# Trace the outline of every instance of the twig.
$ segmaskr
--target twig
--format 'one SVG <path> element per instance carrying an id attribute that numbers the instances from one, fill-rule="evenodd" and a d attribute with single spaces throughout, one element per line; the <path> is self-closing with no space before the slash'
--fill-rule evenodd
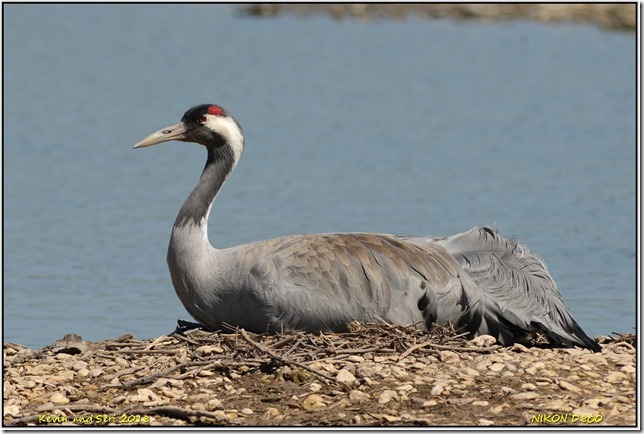
<path id="1" fill-rule="evenodd" d="M 104 381 L 109 381 L 113 379 L 113 378 L 117 378 L 122 377 L 122 376 L 131 374 L 140 370 L 149 367 L 145 365 L 141 366 L 136 366 L 129 368 L 125 369 L 114 374 L 103 378 Z"/>
<path id="2" fill-rule="evenodd" d="M 134 409 L 129 413 L 134 414 L 160 414 L 189 421 L 189 417 L 202 417 L 219 420 L 216 414 L 208 411 L 187 409 L 174 406 L 159 406 L 161 407 L 141 408 Z"/>
<path id="3" fill-rule="evenodd" d="M 272 348 L 277 349 L 281 348 L 293 341 L 297 339 L 297 336 L 293 335 L 289 335 L 289 336 L 284 339 L 283 339 L 272 345 Z"/>
<path id="4" fill-rule="evenodd" d="M 335 345 L 333 341 L 326 336 L 325 337 L 324 333 L 320 332 L 319 336 L 321 340 L 327 344 L 331 349 L 335 349 Z"/>
<path id="5" fill-rule="evenodd" d="M 323 362 L 328 364 L 331 363 L 338 363 L 350 356 L 348 355 L 340 355 L 337 357 L 327 357 L 318 359 L 314 359 L 309 361 L 303 362 L 307 364 L 312 364 L 316 362 Z"/>
<path id="6" fill-rule="evenodd" d="M 162 335 L 156 339 L 144 348 L 145 352 L 146 351 L 153 349 L 151 348 L 157 345 L 158 343 L 167 338 L 167 336 L 166 335 Z"/>
<path id="7" fill-rule="evenodd" d="M 114 353 L 125 354 L 163 354 L 174 355 L 178 353 L 179 351 L 178 349 L 172 350 L 163 350 L 144 349 L 140 350 L 111 350 L 110 352 Z"/>
<path id="8" fill-rule="evenodd" d="M 285 357 L 287 356 L 297 349 L 302 343 L 303 338 L 301 338 L 297 341 L 296 341 L 294 345 L 285 353 L 284 353 L 283 357 Z"/>
<path id="9" fill-rule="evenodd" d="M 610 343 L 608 344 L 611 345 L 614 347 L 622 346 L 634 352 L 636 352 L 636 350 L 633 345 L 630 344 L 630 343 L 623 341 L 618 341 L 620 342 Z"/>
<path id="10" fill-rule="evenodd" d="M 256 342 L 251 339 L 248 335 L 244 329 L 239 329 L 240 333 L 245 340 L 254 347 L 259 350 L 267 354 L 272 358 L 284 364 L 296 366 L 306 370 L 315 374 L 316 375 L 334 383 L 336 383 L 336 379 L 318 370 L 309 367 L 304 364 L 283 357 L 273 352 L 267 348 Z"/>
<path id="11" fill-rule="evenodd" d="M 180 333 L 174 331 L 173 336 L 176 338 L 195 346 L 200 346 L 200 343 L 199 343 Z"/>
<path id="12" fill-rule="evenodd" d="M 133 347 L 131 346 L 138 347 L 143 347 L 145 343 L 131 342 L 113 342 L 110 341 L 106 342 L 106 347 Z"/>
<path id="13" fill-rule="evenodd" d="M 379 347 L 368 347 L 366 348 L 344 349 L 340 349 L 336 350 L 330 349 L 326 351 L 331 352 L 335 354 L 360 354 L 378 351 L 383 349 Z"/>
<path id="14" fill-rule="evenodd" d="M 59 410 L 80 411 L 87 411 L 91 413 L 98 414 L 110 414 L 115 412 L 114 408 L 89 404 L 70 404 L 68 405 L 63 405 L 52 407 L 47 411 Z M 26 424 L 39 421 L 41 414 L 34 414 L 36 415 L 25 416 L 21 418 L 15 420 L 8 424 L 10 426 L 14 426 Z"/>
<path id="15" fill-rule="evenodd" d="M 116 387 L 127 388 L 142 384 L 150 383 L 158 378 L 162 377 L 169 374 L 173 372 L 184 368 L 189 365 L 186 363 L 182 363 L 166 369 L 140 378 L 123 383 Z"/>
<path id="16" fill-rule="evenodd" d="M 495 345 L 493 346 L 480 348 L 476 347 L 463 347 L 444 345 L 436 344 L 427 342 L 428 346 L 440 350 L 466 351 L 471 352 L 488 352 L 496 350 L 503 347 L 500 345 Z"/>
<path id="17" fill-rule="evenodd" d="M 464 332 L 450 337 L 449 336 L 448 341 L 451 341 L 459 339 L 459 338 L 467 336 L 467 335 L 471 333 L 468 331 L 469 332 Z"/>
<path id="18" fill-rule="evenodd" d="M 399 356 L 397 361 L 399 362 L 405 358 L 410 354 L 416 350 L 423 348 L 427 346 L 433 346 L 434 344 L 430 342 L 426 342 L 418 344 L 412 346 Z"/>

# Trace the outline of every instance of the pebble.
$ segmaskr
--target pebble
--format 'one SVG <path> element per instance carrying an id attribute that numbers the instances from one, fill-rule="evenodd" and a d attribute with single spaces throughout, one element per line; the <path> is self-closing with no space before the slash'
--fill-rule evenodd
<path id="1" fill-rule="evenodd" d="M 485 359 L 478 363 L 479 364 L 474 365 L 474 368 L 478 371 L 484 371 L 493 363 L 492 361 L 488 359 Z"/>
<path id="2" fill-rule="evenodd" d="M 636 370 L 635 366 L 631 365 L 626 365 L 621 368 L 620 371 L 629 374 L 633 374 L 637 371 Z"/>
<path id="3" fill-rule="evenodd" d="M 69 403 L 69 399 L 59 392 L 54 392 L 51 396 L 49 400 L 52 404 L 60 405 Z"/>
<path id="4" fill-rule="evenodd" d="M 403 368 L 396 366 L 391 366 L 391 371 L 395 378 L 399 380 L 403 380 L 409 377 L 410 374 Z"/>
<path id="5" fill-rule="evenodd" d="M 219 346 L 209 345 L 205 345 L 199 347 L 195 349 L 196 354 L 202 356 L 208 356 L 214 354 L 220 354 L 224 352 L 223 348 Z"/>
<path id="6" fill-rule="evenodd" d="M 104 370 L 100 368 L 95 368 L 89 371 L 89 376 L 94 377 L 98 377 L 104 373 Z"/>
<path id="7" fill-rule="evenodd" d="M 344 368 L 340 370 L 339 370 L 336 376 L 336 380 L 341 383 L 350 384 L 352 384 L 356 382 L 356 377 L 351 373 L 345 369 Z"/>
<path id="8" fill-rule="evenodd" d="M 467 367 L 466 367 L 459 370 L 459 373 L 465 376 L 472 377 L 476 377 L 480 375 L 479 371 L 478 370 Z"/>
<path id="9" fill-rule="evenodd" d="M 434 396 L 436 396 L 441 395 L 444 391 L 445 390 L 443 386 L 439 384 L 437 384 L 431 389 L 430 394 Z"/>
<path id="10" fill-rule="evenodd" d="M 561 389 L 577 393 L 581 392 L 580 388 L 564 380 L 560 380 L 559 382 L 559 386 Z"/>
<path id="11" fill-rule="evenodd" d="M 480 426 L 489 426 L 494 425 L 494 422 L 490 420 L 482 418 L 481 418 L 477 420 L 477 425 Z"/>
<path id="12" fill-rule="evenodd" d="M 490 365 L 488 369 L 493 372 L 500 372 L 505 368 L 505 364 L 501 363 L 492 363 L 494 364 Z"/>
<path id="13" fill-rule="evenodd" d="M 72 369 L 75 371 L 86 370 L 88 366 L 88 363 L 84 361 L 80 360 L 76 360 L 72 365 Z"/>
<path id="14" fill-rule="evenodd" d="M 471 340 L 471 344 L 474 346 L 479 347 L 484 347 L 491 346 L 496 344 L 496 338 L 490 335 L 480 335 Z"/>
<path id="15" fill-rule="evenodd" d="M 539 393 L 533 392 L 522 392 L 510 396 L 511 399 L 518 400 L 531 400 L 540 397 Z"/>
<path id="16" fill-rule="evenodd" d="M 502 405 L 498 405 L 488 410 L 491 413 L 496 415 L 501 413 L 509 406 L 506 404 L 500 404 Z"/>
<path id="17" fill-rule="evenodd" d="M 396 391 L 390 390 L 386 390 L 382 391 L 378 399 L 378 403 L 383 404 L 385 404 L 389 402 L 394 399 L 398 399 L 398 394 Z"/>
<path id="18" fill-rule="evenodd" d="M 628 378 L 623 372 L 615 371 L 617 372 L 612 372 L 607 375 L 604 377 L 604 381 L 611 383 L 617 383 L 622 381 Z"/>
<path id="19" fill-rule="evenodd" d="M 280 411 L 277 408 L 273 407 L 269 407 L 264 413 L 261 418 L 267 420 L 273 419 L 281 415 Z"/>
<path id="20" fill-rule="evenodd" d="M 351 390 L 349 393 L 349 400 L 352 401 L 364 401 L 370 399 L 370 395 L 366 393 L 359 390 Z"/>
<path id="21" fill-rule="evenodd" d="M 222 410 L 216 410 L 213 412 L 213 416 L 214 416 L 216 420 L 221 421 L 229 419 L 229 418 L 226 413 Z"/>
<path id="22" fill-rule="evenodd" d="M 452 351 L 446 350 L 442 351 L 440 351 L 440 357 L 441 361 L 447 364 L 454 363 L 458 363 L 460 360 L 460 356 L 456 353 Z"/>
<path id="23" fill-rule="evenodd" d="M 212 411 L 216 409 L 223 409 L 223 405 L 221 400 L 216 398 L 211 398 L 213 399 L 208 400 L 205 406 L 205 407 L 208 411 Z"/>
<path id="24" fill-rule="evenodd" d="M 313 409 L 321 408 L 326 406 L 324 399 L 321 395 L 317 394 L 312 394 L 307 396 L 302 403 L 302 407 L 308 410 Z"/>
<path id="25" fill-rule="evenodd" d="M 56 355 L 55 358 L 59 360 L 65 360 L 69 359 L 73 357 L 71 354 L 63 353 L 61 352 Z"/>
<path id="26" fill-rule="evenodd" d="M 185 398 L 187 402 L 206 402 L 210 400 L 211 396 L 211 394 L 207 393 L 200 393 L 198 394 L 189 395 Z"/>
<path id="27" fill-rule="evenodd" d="M 592 399 L 588 399 L 583 401 L 584 406 L 594 410 L 598 409 L 600 404 L 602 404 L 602 399 L 593 398 Z"/>
<path id="28" fill-rule="evenodd" d="M 5 416 L 10 415 L 15 417 L 16 416 L 20 413 L 20 407 L 17 405 L 5 405 L 3 411 L 3 416 Z"/>
<path id="29" fill-rule="evenodd" d="M 400 386 L 395 389 L 402 392 L 406 392 L 415 391 L 415 389 L 413 385 L 411 384 L 404 384 Z"/>
<path id="30" fill-rule="evenodd" d="M 522 383 L 520 387 L 521 390 L 536 390 L 537 388 L 537 386 L 531 383 Z"/>
<path id="31" fill-rule="evenodd" d="M 112 404 L 117 405 L 122 403 L 128 399 L 127 396 L 121 395 L 114 398 L 109 402 Z"/>
<path id="32" fill-rule="evenodd" d="M 137 394 L 142 397 L 146 400 L 154 401 L 159 400 L 158 396 L 153 392 L 149 389 L 145 388 L 141 388 L 137 390 Z"/>
<path id="33" fill-rule="evenodd" d="M 511 350 L 524 353 L 528 353 L 532 350 L 529 349 L 525 346 L 519 343 L 514 343 Z"/>

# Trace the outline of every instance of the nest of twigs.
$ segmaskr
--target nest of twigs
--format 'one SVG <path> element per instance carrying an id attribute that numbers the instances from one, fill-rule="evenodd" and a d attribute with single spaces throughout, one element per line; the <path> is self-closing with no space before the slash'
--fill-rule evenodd
<path id="1" fill-rule="evenodd" d="M 145 376 L 121 383 L 117 387 L 126 388 L 154 382 L 157 378 L 166 377 L 174 373 L 179 373 L 178 378 L 196 375 L 202 370 L 223 370 L 243 366 L 269 372 L 281 366 L 297 367 L 329 382 L 336 383 L 336 379 L 326 373 L 310 367 L 314 362 L 322 361 L 327 363 L 340 361 L 352 355 L 362 355 L 367 353 L 384 354 L 399 354 L 398 361 L 413 353 L 440 355 L 440 350 L 489 352 L 501 347 L 497 345 L 481 347 L 474 346 L 466 339 L 467 333 L 457 334 L 452 326 L 436 326 L 428 331 L 415 328 L 381 323 L 350 323 L 348 333 L 322 333 L 316 334 L 301 332 L 290 334 L 254 334 L 241 329 L 226 333 L 205 331 L 199 328 L 190 328 L 186 322 L 180 321 L 176 331 L 169 335 L 165 335 L 150 343 L 138 340 L 129 334 L 106 343 L 104 350 L 110 353 L 184 355 L 190 354 L 190 360 L 183 360 L 174 366 Z"/>
<path id="2" fill-rule="evenodd" d="M 152 340 L 140 340 L 131 335 L 91 343 L 71 334 L 35 352 L 19 344 L 5 343 L 5 425 L 57 425 L 64 416 L 67 424 L 80 425 L 107 423 L 97 416 L 141 418 L 113 423 L 158 426 L 195 424 L 228 425 L 351 424 L 355 425 L 408 424 L 433 425 L 460 421 L 467 424 L 518 423 L 523 419 L 502 410 L 516 405 L 516 399 L 530 399 L 535 408 L 548 409 L 557 398 L 574 409 L 584 405 L 578 395 L 601 396 L 602 391 L 621 386 L 620 393 L 632 393 L 629 381 L 634 370 L 635 337 L 626 333 L 610 339 L 601 355 L 578 349 L 551 350 L 517 344 L 501 348 L 490 335 L 472 339 L 450 326 L 436 326 L 427 330 L 381 323 L 352 323 L 344 333 L 254 334 L 241 329 L 212 332 L 182 321 L 174 332 Z M 608 402 L 623 421 L 630 420 L 633 398 L 625 402 Z M 589 371 L 596 376 L 584 384 Z M 568 378 L 569 383 L 558 384 L 559 378 Z"/>

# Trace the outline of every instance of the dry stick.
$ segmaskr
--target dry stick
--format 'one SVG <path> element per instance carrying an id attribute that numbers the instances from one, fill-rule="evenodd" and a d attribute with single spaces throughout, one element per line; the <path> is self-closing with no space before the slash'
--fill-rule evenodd
<path id="1" fill-rule="evenodd" d="M 174 333 L 173 335 L 174 337 L 184 341 L 185 342 L 189 343 L 195 346 L 200 346 L 200 343 L 197 342 L 179 333 Z"/>
<path id="2" fill-rule="evenodd" d="M 404 359 L 405 358 L 414 351 L 423 348 L 427 346 L 431 346 L 435 345 L 430 342 L 426 342 L 418 344 L 412 346 L 404 352 L 398 357 L 398 362 Z"/>
<path id="3" fill-rule="evenodd" d="M 269 349 L 254 341 L 249 337 L 244 329 L 239 329 L 242 336 L 247 342 L 257 349 L 267 354 L 272 358 L 284 364 L 297 366 L 308 371 L 313 373 L 318 376 L 328 380 L 336 384 L 336 379 L 318 370 L 309 367 L 302 363 L 287 359 L 281 356 L 274 353 Z"/>
<path id="4" fill-rule="evenodd" d="M 331 339 L 330 339 L 322 333 L 321 332 L 319 336 L 323 342 L 327 344 L 327 346 L 332 347 L 330 348 L 335 349 L 335 345 Z"/>
<path id="5" fill-rule="evenodd" d="M 127 413 L 133 414 L 160 414 L 185 420 L 189 420 L 190 417 L 204 417 L 217 420 L 222 417 L 212 412 L 201 410 L 196 410 L 186 409 L 174 406 L 159 406 L 161 407 L 141 408 L 137 408 Z"/>
<path id="6" fill-rule="evenodd" d="M 114 347 L 133 347 L 131 346 L 139 347 L 143 347 L 145 343 L 129 342 L 115 342 L 107 341 L 105 346 Z"/>
<path id="7" fill-rule="evenodd" d="M 348 355 L 340 355 L 336 357 L 335 356 L 331 356 L 323 358 L 315 359 L 309 361 L 303 362 L 306 364 L 312 364 L 316 362 L 323 362 L 328 364 L 331 363 L 339 363 L 343 360 L 350 356 Z"/>
<path id="8" fill-rule="evenodd" d="M 161 341 L 168 337 L 166 335 L 162 335 L 156 339 L 144 348 L 145 351 L 150 350 L 155 346 Z"/>
<path id="9" fill-rule="evenodd" d="M 286 345 L 293 341 L 293 340 L 297 339 L 297 336 L 293 335 L 291 335 L 281 340 L 272 345 L 272 348 L 277 349 L 281 348 Z"/>
<path id="10" fill-rule="evenodd" d="M 50 412 L 54 410 L 85 411 L 87 411 L 93 414 L 110 414 L 115 412 L 116 410 L 110 407 L 93 405 L 89 404 L 69 404 L 67 405 L 62 405 L 49 408 L 47 411 Z M 7 425 L 13 426 L 17 425 L 26 424 L 33 422 L 39 421 L 42 414 L 37 414 L 20 418 L 13 421 Z"/>
<path id="11" fill-rule="evenodd" d="M 186 363 L 182 363 L 169 368 L 162 371 L 157 372 L 144 377 L 129 381 L 115 387 L 127 388 L 138 385 L 143 384 L 149 383 L 161 377 L 169 374 L 177 370 L 183 369 L 189 365 Z"/>
<path id="12" fill-rule="evenodd" d="M 618 342 L 609 344 L 615 347 L 619 346 L 621 347 L 625 347 L 630 350 L 634 352 L 636 351 L 636 350 L 633 345 L 629 344 L 630 343 L 623 341 Z"/>
<path id="13" fill-rule="evenodd" d="M 284 353 L 283 357 L 286 357 L 298 348 L 302 343 L 303 338 L 300 338 L 288 351 Z"/>
<path id="14" fill-rule="evenodd" d="M 182 363 L 158 372 L 118 385 L 103 385 L 107 388 L 112 387 L 128 388 L 137 385 L 149 383 L 159 378 L 169 374 L 175 371 L 188 367 L 202 366 L 207 365 L 213 363 L 210 359 L 205 361 L 197 361 Z"/>
<path id="15" fill-rule="evenodd" d="M 448 340 L 449 341 L 455 340 L 462 337 L 466 336 L 471 332 L 465 332 L 449 337 Z"/>
<path id="16" fill-rule="evenodd" d="M 36 415 L 32 415 L 23 417 L 15 420 L 10 423 L 7 423 L 5 419 L 5 424 L 7 424 L 7 426 L 17 426 L 30 423 L 35 422 L 39 420 L 41 416 L 42 415 L 38 414 Z"/>
<path id="17" fill-rule="evenodd" d="M 179 351 L 178 349 L 172 350 L 161 350 L 144 349 L 140 350 L 111 350 L 110 352 L 114 353 L 129 354 L 163 354 L 174 355 L 178 353 Z"/>
<path id="18" fill-rule="evenodd" d="M 361 354 L 365 353 L 379 351 L 383 349 L 380 347 L 368 347 L 366 348 L 344 349 L 334 350 L 332 349 L 326 350 L 335 354 Z"/>
<path id="19" fill-rule="evenodd" d="M 104 381 L 109 381 L 113 379 L 114 378 L 118 378 L 126 375 L 131 374 L 140 370 L 149 367 L 144 365 L 145 366 L 136 366 L 129 368 L 125 369 L 114 374 L 103 378 Z"/>
<path id="20" fill-rule="evenodd" d="M 451 350 L 458 351 L 481 352 L 489 352 L 503 347 L 500 345 L 496 345 L 488 347 L 479 348 L 475 347 L 461 347 L 455 346 L 443 345 L 428 343 L 432 347 L 439 350 Z"/>

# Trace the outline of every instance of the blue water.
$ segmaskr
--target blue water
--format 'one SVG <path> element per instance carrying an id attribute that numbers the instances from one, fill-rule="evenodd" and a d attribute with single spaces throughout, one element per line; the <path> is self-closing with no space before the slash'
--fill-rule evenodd
<path id="1" fill-rule="evenodd" d="M 85 5 L 5 4 L 4 9 L 4 269 L 4 340 L 38 348 L 72 331 L 91 341 L 132 333 L 144 339 L 172 331 L 178 318 L 190 319 L 174 293 L 164 259 L 175 213 L 198 179 L 206 152 L 195 144 L 170 143 L 139 151 L 130 147 L 152 131 L 179 120 L 186 108 L 209 101 L 229 108 L 246 132 L 246 151 L 238 169 L 219 196 L 211 215 L 209 237 L 219 248 L 287 234 L 335 231 L 370 231 L 406 234 L 446 235 L 493 223 L 505 235 L 518 237 L 545 260 L 575 318 L 590 335 L 632 331 L 635 324 L 635 33 L 607 32 L 589 25 L 433 21 L 334 21 L 326 17 L 257 19 L 243 16 L 231 5 Z"/>

